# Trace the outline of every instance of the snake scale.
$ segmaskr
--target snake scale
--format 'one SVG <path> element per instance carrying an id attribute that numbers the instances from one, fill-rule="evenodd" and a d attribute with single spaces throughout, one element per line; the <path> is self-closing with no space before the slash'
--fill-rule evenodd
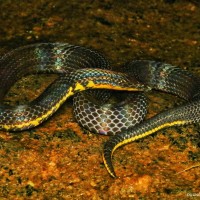
<path id="1" fill-rule="evenodd" d="M 200 122 L 200 80 L 198 76 L 194 75 L 187 71 L 169 64 L 154 61 L 142 60 L 136 60 L 130 62 L 116 71 L 112 70 L 106 58 L 98 52 L 89 48 L 63 43 L 41 43 L 21 47 L 9 52 L 0 58 L 0 130 L 15 131 L 19 131 L 32 128 L 40 124 L 54 114 L 69 97 L 74 96 L 74 113 L 76 118 L 80 125 L 92 132 L 107 135 L 112 135 L 104 146 L 103 158 L 105 166 L 112 177 L 116 177 L 112 162 L 112 153 L 119 147 L 156 132 L 161 129 L 172 126 Z M 32 74 L 57 74 L 58 76 L 56 80 L 50 84 L 42 94 L 32 101 L 26 104 L 12 106 L 3 103 L 3 99 L 13 84 L 23 77 Z M 142 91 L 147 91 L 152 89 L 159 90 L 176 95 L 186 100 L 184 104 L 166 111 L 162 112 L 151 118 L 143 121 L 146 114 L 147 100 Z M 115 99 L 114 103 L 110 99 L 111 97 Z"/>

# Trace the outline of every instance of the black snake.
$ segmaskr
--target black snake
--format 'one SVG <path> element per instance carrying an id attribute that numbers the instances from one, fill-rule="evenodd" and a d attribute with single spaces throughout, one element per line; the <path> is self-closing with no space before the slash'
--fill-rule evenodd
<path id="1" fill-rule="evenodd" d="M 200 98 L 199 94 L 200 84 L 199 77 L 194 75 L 187 71 L 171 65 L 154 61 L 140 60 L 133 61 L 116 71 L 112 70 L 104 56 L 94 50 L 88 48 L 62 43 L 41 43 L 18 48 L 4 55 L 0 60 L 0 98 L 1 102 L 0 107 L 0 130 L 17 131 L 28 129 L 37 126 L 50 117 L 70 96 L 74 95 L 74 111 L 76 119 L 84 128 L 88 129 L 92 132 L 108 135 L 114 135 L 106 143 L 104 147 L 103 159 L 106 167 L 111 176 L 116 177 L 113 167 L 111 159 L 114 150 L 123 145 L 151 134 L 163 128 L 171 126 L 198 122 L 200 119 Z M 54 82 L 50 84 L 42 94 L 34 100 L 25 105 L 13 106 L 3 104 L 3 99 L 6 94 L 14 83 L 23 77 L 32 74 L 40 74 L 43 73 L 49 73 L 58 74 L 58 78 Z M 185 104 L 161 113 L 152 118 L 140 123 L 146 114 L 146 99 L 141 91 L 149 90 L 151 89 L 161 90 L 176 95 L 188 101 Z M 110 103 L 109 99 L 114 96 L 116 103 Z M 135 93 L 130 91 L 136 91 Z"/>

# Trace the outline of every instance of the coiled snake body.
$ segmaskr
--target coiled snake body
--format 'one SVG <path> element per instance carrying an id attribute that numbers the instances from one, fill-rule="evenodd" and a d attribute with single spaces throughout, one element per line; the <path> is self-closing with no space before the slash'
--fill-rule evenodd
<path id="1" fill-rule="evenodd" d="M 133 61 L 122 68 L 118 72 L 112 71 L 107 60 L 102 55 L 95 51 L 87 48 L 72 45 L 64 43 L 41 43 L 22 47 L 8 53 L 0 59 L 0 130 L 17 131 L 28 129 L 37 126 L 50 117 L 70 96 L 74 95 L 74 111 L 76 119 L 84 127 L 93 132 L 108 135 L 114 135 L 105 143 L 104 147 L 103 160 L 108 171 L 112 177 L 116 176 L 111 160 L 113 152 L 119 147 L 133 141 L 151 134 L 163 128 L 176 125 L 180 125 L 198 122 L 200 119 L 200 82 L 198 77 L 180 68 L 171 65 L 153 61 Z M 15 106 L 4 105 L 2 101 L 7 92 L 14 83 L 21 78 L 30 74 L 37 74 L 39 73 L 54 73 L 58 74 L 58 78 L 51 84 L 47 88 L 40 96 L 28 104 Z M 141 123 L 146 113 L 146 97 L 140 92 L 151 89 L 161 90 L 178 96 L 188 101 L 185 104 L 167 111 L 161 113 Z M 122 100 L 114 105 L 106 102 L 113 93 L 104 89 L 115 90 L 122 90 L 115 94 L 117 99 Z M 137 91 L 134 95 L 132 91 Z"/>

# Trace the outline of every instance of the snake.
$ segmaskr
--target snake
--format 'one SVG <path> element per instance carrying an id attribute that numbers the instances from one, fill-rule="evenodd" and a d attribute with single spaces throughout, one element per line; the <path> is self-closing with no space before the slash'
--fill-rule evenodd
<path id="1" fill-rule="evenodd" d="M 154 133 L 164 128 L 172 126 L 200 122 L 200 81 L 199 77 L 181 68 L 168 64 L 160 62 L 147 60 L 134 60 L 117 69 L 112 67 L 104 55 L 93 49 L 77 45 L 73 45 L 66 43 L 39 43 L 20 47 L 7 53 L 0 58 L 0 130 L 13 131 L 23 131 L 37 126 L 51 117 L 62 105 L 66 100 L 73 96 L 74 115 L 79 124 L 84 128 L 92 132 L 110 136 L 109 140 L 104 144 L 103 155 L 103 159 L 106 169 L 113 178 L 117 177 L 112 163 L 112 156 L 115 150 L 119 147 Z M 20 79 L 31 74 L 51 74 L 57 74 L 57 78 L 35 99 L 25 104 L 15 105 L 9 105 L 4 102 L 4 98 L 12 86 Z M 185 99 L 185 103 L 174 108 L 164 111 L 149 119 L 144 120 L 147 112 L 147 99 L 143 92 L 151 90 L 158 90 L 176 95 L 181 98 Z"/>

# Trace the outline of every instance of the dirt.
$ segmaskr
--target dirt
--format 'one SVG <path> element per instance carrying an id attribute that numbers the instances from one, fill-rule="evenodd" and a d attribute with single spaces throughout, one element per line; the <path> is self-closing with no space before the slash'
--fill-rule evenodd
<path id="1" fill-rule="evenodd" d="M 198 199 L 200 195 L 200 145 L 199 124 L 169 128 L 118 149 L 114 154 L 113 161 L 118 178 L 114 179 L 110 177 L 103 164 L 102 155 L 103 144 L 107 141 L 108 137 L 92 134 L 85 134 L 74 118 L 72 112 L 72 102 L 70 98 L 50 119 L 34 129 L 17 133 L 0 131 L 0 199 L 60 199 L 91 199 L 95 200 L 106 199 Z M 32 1 L 14 1 L 6 0 L 0 2 L 0 56 L 16 47 L 32 43 L 45 42 L 64 42 L 94 48 L 106 55 L 114 66 L 118 67 L 128 61 L 135 59 L 146 59 L 160 61 L 172 64 L 188 70 L 196 74 L 200 74 L 200 6 L 198 1 L 185 1 L 153 0 L 133 1 L 129 0 L 119 1 L 104 0 L 100 1 L 91 0 L 81 1 L 48 0 Z M 28 77 L 17 83 L 12 89 L 7 97 L 8 102 L 20 103 L 29 101 L 41 93 L 54 77 L 43 76 L 39 77 Z M 147 119 L 164 110 L 180 104 L 180 99 L 170 95 L 155 91 L 148 94 L 150 100 Z"/>

